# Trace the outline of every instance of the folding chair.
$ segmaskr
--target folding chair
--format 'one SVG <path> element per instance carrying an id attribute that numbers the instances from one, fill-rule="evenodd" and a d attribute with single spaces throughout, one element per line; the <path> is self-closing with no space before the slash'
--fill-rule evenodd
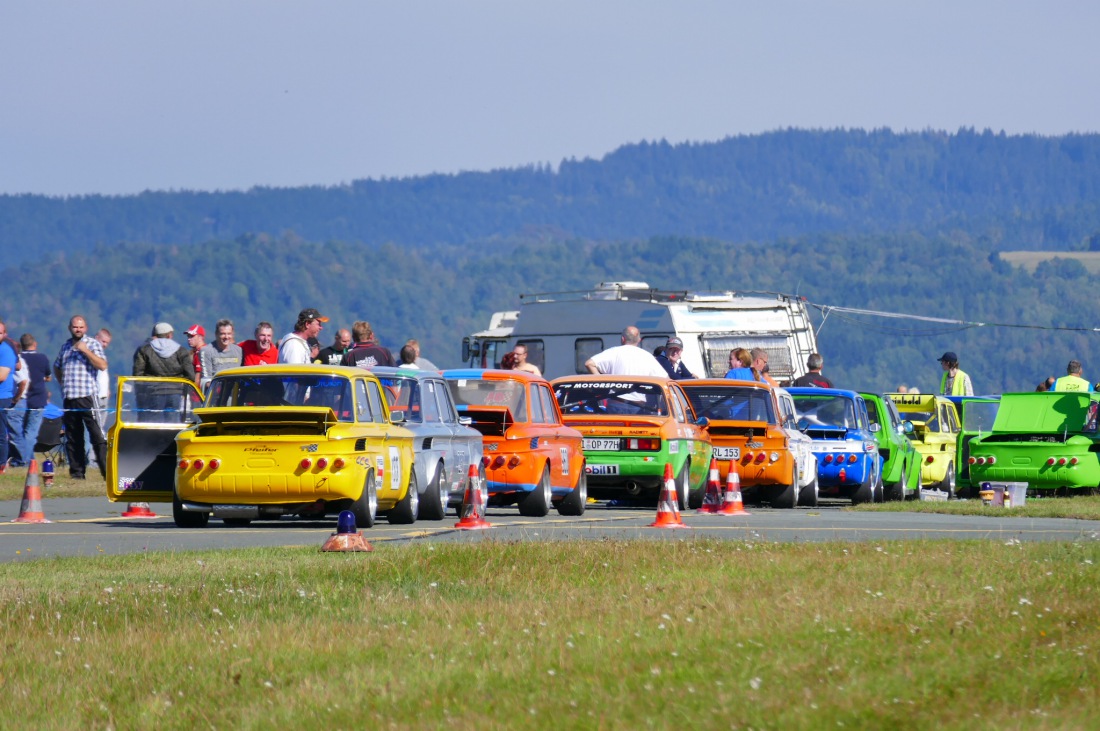
<path id="1" fill-rule="evenodd" d="M 36 443 L 34 449 L 36 453 L 41 452 L 58 466 L 66 464 L 65 436 L 61 416 L 53 418 L 45 418 L 41 423 Z"/>

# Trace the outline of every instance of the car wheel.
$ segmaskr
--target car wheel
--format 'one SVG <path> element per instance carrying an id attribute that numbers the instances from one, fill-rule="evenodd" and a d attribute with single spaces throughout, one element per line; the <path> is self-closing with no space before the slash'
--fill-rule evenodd
<path id="1" fill-rule="evenodd" d="M 939 487 L 942 490 L 947 492 L 947 498 L 950 500 L 956 498 L 956 479 L 954 467 L 954 463 L 950 462 L 944 479 L 940 482 Z"/>
<path id="2" fill-rule="evenodd" d="M 406 494 L 387 514 L 388 522 L 392 524 L 414 524 L 419 515 L 420 497 L 415 467 L 411 467 L 408 485 L 406 490 Z"/>
<path id="3" fill-rule="evenodd" d="M 816 469 L 812 482 L 800 489 L 798 501 L 799 506 L 814 508 L 818 507 L 819 495 L 819 484 Z"/>
<path id="4" fill-rule="evenodd" d="M 880 503 L 885 501 L 885 487 L 880 474 L 875 480 L 872 502 Z"/>
<path id="5" fill-rule="evenodd" d="M 434 472 L 433 478 L 425 491 L 420 508 L 420 518 L 430 520 L 442 520 L 444 516 L 449 500 L 449 491 L 445 489 L 446 481 L 445 469 L 443 463 L 439 463 Z"/>
<path id="6" fill-rule="evenodd" d="M 552 497 L 552 490 L 549 466 L 544 467 L 541 479 L 534 489 L 521 499 L 518 504 L 520 515 L 534 517 L 544 517 L 549 513 Z"/>
<path id="7" fill-rule="evenodd" d="M 224 525 L 231 527 L 245 527 L 251 525 L 252 519 L 248 518 L 223 518 L 222 521 Z"/>
<path id="8" fill-rule="evenodd" d="M 904 500 L 907 490 L 907 473 L 908 467 L 903 461 L 900 477 L 898 482 L 888 485 L 884 496 L 886 501 L 897 501 Z"/>
<path id="9" fill-rule="evenodd" d="M 207 526 L 209 521 L 209 513 L 203 512 L 186 511 L 182 509 L 182 504 L 178 497 L 174 495 L 173 500 L 173 518 L 177 527 L 184 528 L 202 528 Z"/>
<path id="10" fill-rule="evenodd" d="M 851 497 L 853 505 L 856 505 L 869 502 L 873 502 L 875 489 L 874 488 L 877 478 L 875 474 L 870 474 L 864 482 L 859 485 Z"/>
<path id="11" fill-rule="evenodd" d="M 373 469 L 367 475 L 361 496 L 352 503 L 350 510 L 355 515 L 357 528 L 370 528 L 374 526 L 376 519 L 378 502 Z"/>
<path id="12" fill-rule="evenodd" d="M 797 467 L 793 467 L 790 479 L 790 484 L 778 486 L 770 503 L 772 508 L 785 509 L 791 509 L 796 508 L 799 491 L 797 481 Z"/>
<path id="13" fill-rule="evenodd" d="M 587 476 L 582 465 L 576 484 L 567 496 L 557 504 L 557 509 L 559 514 L 565 516 L 580 516 L 584 513 L 587 502 Z"/>

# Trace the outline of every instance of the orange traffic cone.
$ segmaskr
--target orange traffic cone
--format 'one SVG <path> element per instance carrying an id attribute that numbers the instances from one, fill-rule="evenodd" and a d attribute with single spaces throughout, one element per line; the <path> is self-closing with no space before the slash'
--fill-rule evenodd
<path id="1" fill-rule="evenodd" d="M 665 528 L 688 528 L 683 522 L 679 512 L 677 492 L 671 464 L 666 462 L 664 473 L 664 484 L 658 504 L 656 520 L 648 527 Z"/>
<path id="2" fill-rule="evenodd" d="M 41 502 L 41 493 L 37 460 L 32 458 L 29 465 L 19 516 L 11 522 L 17 523 L 52 523 L 44 515 Z"/>
<path id="3" fill-rule="evenodd" d="M 155 519 L 159 516 L 152 511 L 148 503 L 144 502 L 130 502 L 126 511 L 122 513 L 122 517 L 128 518 L 145 519 Z"/>
<path id="4" fill-rule="evenodd" d="M 703 502 L 697 513 L 704 514 L 718 513 L 721 508 L 721 503 L 722 499 L 718 464 L 716 459 L 712 458 L 706 489 Z"/>
<path id="5" fill-rule="evenodd" d="M 464 530 L 477 530 L 490 528 L 491 524 L 484 519 L 485 509 L 477 466 L 470 464 L 467 485 L 460 512 L 460 520 L 453 526 L 457 529 Z"/>
<path id="6" fill-rule="evenodd" d="M 356 530 L 356 522 L 354 513 L 346 510 L 339 514 L 338 519 L 337 532 L 330 535 L 321 548 L 322 552 L 368 552 L 373 551 L 373 547 L 364 537 L 362 533 Z"/>
<path id="7" fill-rule="evenodd" d="M 741 493 L 739 476 L 734 467 L 734 463 L 731 461 L 728 475 L 726 489 L 722 506 L 718 513 L 724 515 L 748 515 L 751 514 L 744 510 Z"/>

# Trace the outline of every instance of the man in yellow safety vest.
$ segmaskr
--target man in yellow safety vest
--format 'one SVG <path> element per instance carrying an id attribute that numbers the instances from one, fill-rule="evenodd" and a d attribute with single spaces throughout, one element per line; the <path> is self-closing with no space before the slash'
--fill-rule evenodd
<path id="1" fill-rule="evenodd" d="M 943 371 L 939 393 L 948 396 L 974 396 L 974 391 L 969 375 L 958 368 L 958 358 L 954 352 L 948 351 L 943 354 L 939 360 Z"/>
<path id="2" fill-rule="evenodd" d="M 1068 363 L 1066 375 L 1057 379 L 1052 390 L 1058 392 L 1084 392 L 1093 391 L 1093 385 L 1081 376 L 1082 366 L 1080 362 L 1076 360 L 1072 360 Z"/>

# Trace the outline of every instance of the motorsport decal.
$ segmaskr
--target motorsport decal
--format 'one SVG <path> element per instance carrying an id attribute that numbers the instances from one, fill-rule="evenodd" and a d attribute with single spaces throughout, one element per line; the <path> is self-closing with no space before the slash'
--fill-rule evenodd
<path id="1" fill-rule="evenodd" d="M 567 448 L 561 446 L 560 450 L 561 464 L 561 474 L 567 476 L 569 473 L 569 453 Z"/>
<path id="2" fill-rule="evenodd" d="M 376 455 L 376 468 L 377 480 L 380 487 L 383 483 L 384 485 L 385 475 L 385 459 L 383 455 Z"/>
<path id="3" fill-rule="evenodd" d="M 119 492 L 134 490 L 139 490 L 143 489 L 143 481 L 136 478 L 126 477 L 119 477 L 118 488 Z"/>

